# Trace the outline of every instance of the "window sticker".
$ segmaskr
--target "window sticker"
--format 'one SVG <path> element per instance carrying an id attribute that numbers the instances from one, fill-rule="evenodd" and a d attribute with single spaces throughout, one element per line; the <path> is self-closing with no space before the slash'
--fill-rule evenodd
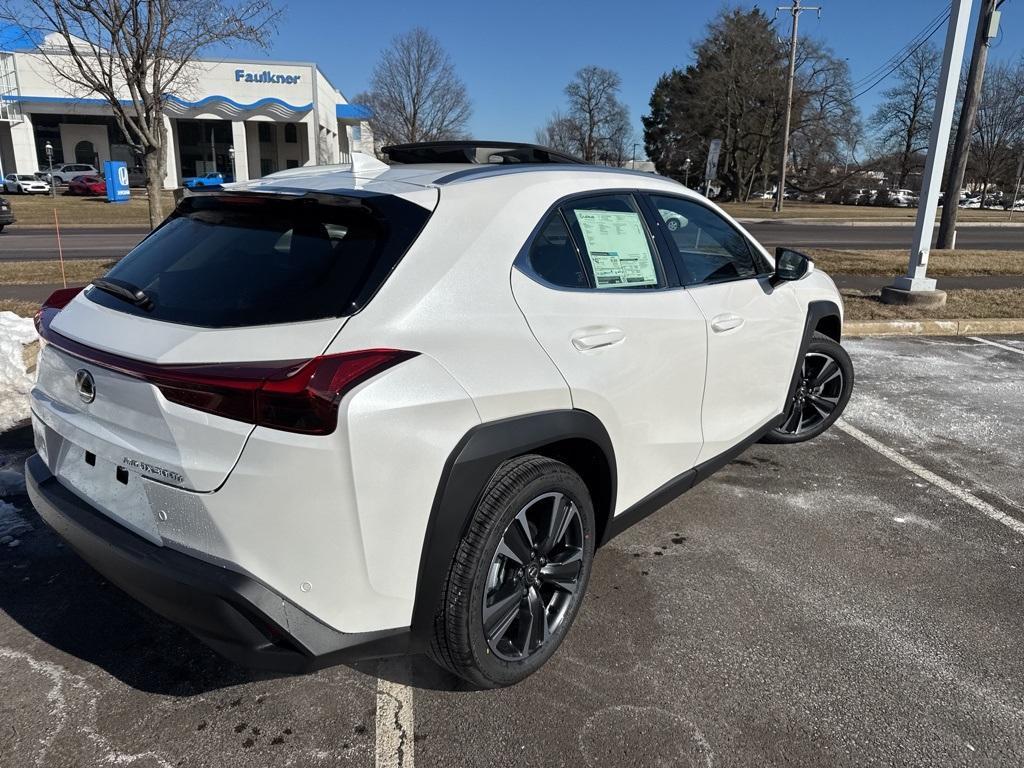
<path id="1" fill-rule="evenodd" d="M 653 257 L 639 214 L 632 212 L 589 210 L 574 210 L 575 215 L 580 226 L 598 289 L 657 285 L 658 280 Z"/>

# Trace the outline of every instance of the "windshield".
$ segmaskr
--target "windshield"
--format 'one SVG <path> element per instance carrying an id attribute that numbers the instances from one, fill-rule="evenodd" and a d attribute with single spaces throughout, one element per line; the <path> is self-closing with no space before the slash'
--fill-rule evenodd
<path id="1" fill-rule="evenodd" d="M 295 198 L 287 199 L 235 194 L 186 198 L 168 221 L 150 235 L 110 271 L 105 278 L 136 287 L 150 299 L 146 306 L 135 306 L 93 287 L 87 294 L 89 299 L 112 309 L 164 321 L 207 327 L 237 327 L 306 321 L 352 314 L 368 302 L 421 230 L 430 213 L 418 205 L 392 196 Z"/>

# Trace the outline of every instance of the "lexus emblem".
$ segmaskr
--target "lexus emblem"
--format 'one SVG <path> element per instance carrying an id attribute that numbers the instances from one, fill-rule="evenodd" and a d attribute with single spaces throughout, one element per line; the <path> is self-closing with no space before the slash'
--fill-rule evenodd
<path id="1" fill-rule="evenodd" d="M 93 376 L 88 370 L 81 369 L 76 372 L 75 381 L 76 389 L 82 401 L 87 404 L 94 401 L 96 394 L 95 384 Z"/>

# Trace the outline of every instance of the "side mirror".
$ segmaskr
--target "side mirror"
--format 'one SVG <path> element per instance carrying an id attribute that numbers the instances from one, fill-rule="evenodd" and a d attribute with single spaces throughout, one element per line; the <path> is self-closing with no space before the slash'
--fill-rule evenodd
<path id="1" fill-rule="evenodd" d="M 771 280 L 773 286 L 784 282 L 800 280 L 812 272 L 814 267 L 812 260 L 804 254 L 784 247 L 777 247 L 775 254 L 775 272 Z"/>

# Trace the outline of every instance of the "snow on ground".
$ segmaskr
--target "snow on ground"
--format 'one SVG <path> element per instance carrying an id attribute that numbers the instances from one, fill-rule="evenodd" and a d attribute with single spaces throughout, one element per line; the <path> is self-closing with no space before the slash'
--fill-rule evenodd
<path id="1" fill-rule="evenodd" d="M 28 395 L 33 383 L 32 377 L 26 372 L 23 355 L 23 347 L 38 338 L 31 318 L 23 318 L 11 312 L 0 312 L 0 433 L 7 430 L 30 415 Z"/>
<path id="2" fill-rule="evenodd" d="M 30 525 L 22 518 L 17 507 L 7 502 L 0 500 L 0 540 L 9 537 L 15 537 L 32 529 Z"/>
<path id="3" fill-rule="evenodd" d="M 24 473 L 15 469 L 4 468 L 0 470 L 0 499 L 12 496 L 25 494 L 26 489 Z M 0 462 L 4 458 L 0 456 Z"/>

